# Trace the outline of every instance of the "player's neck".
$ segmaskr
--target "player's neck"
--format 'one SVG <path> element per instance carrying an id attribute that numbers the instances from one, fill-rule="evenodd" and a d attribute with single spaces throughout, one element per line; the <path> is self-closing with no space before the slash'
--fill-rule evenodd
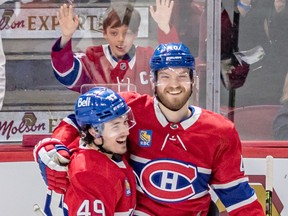
<path id="1" fill-rule="evenodd" d="M 165 107 L 163 104 L 159 103 L 159 107 L 165 117 L 169 122 L 178 123 L 185 119 L 187 119 L 190 115 L 191 117 L 191 111 L 188 107 L 188 103 L 184 105 L 181 109 L 177 111 L 173 111 Z"/>
<path id="2" fill-rule="evenodd" d="M 92 149 L 97 151 L 105 155 L 109 158 L 111 159 L 113 155 L 114 154 L 104 152 L 102 151 L 101 150 L 96 144 L 92 143 L 93 144 L 86 145 L 87 150 L 88 149 Z"/>

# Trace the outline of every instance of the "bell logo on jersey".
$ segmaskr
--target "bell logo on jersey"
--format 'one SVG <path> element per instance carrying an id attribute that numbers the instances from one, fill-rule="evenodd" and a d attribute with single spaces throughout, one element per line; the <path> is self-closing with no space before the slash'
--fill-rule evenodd
<path id="1" fill-rule="evenodd" d="M 90 106 L 90 102 L 91 98 L 90 97 L 86 97 L 86 99 L 85 99 L 81 97 L 82 98 L 79 98 L 77 105 L 78 103 L 78 107 L 85 107 Z"/>
<path id="2" fill-rule="evenodd" d="M 140 130 L 139 133 L 139 145 L 142 147 L 150 147 L 152 143 L 151 144 L 152 138 L 152 130 Z"/>
<path id="3" fill-rule="evenodd" d="M 195 191 L 192 183 L 197 177 L 197 173 L 196 168 L 192 165 L 180 162 L 181 161 L 166 160 L 161 159 L 149 162 L 143 169 L 140 175 L 140 180 L 142 183 L 142 188 L 147 195 L 159 201 L 170 202 L 177 202 L 189 199 L 191 197 L 195 194 Z"/>

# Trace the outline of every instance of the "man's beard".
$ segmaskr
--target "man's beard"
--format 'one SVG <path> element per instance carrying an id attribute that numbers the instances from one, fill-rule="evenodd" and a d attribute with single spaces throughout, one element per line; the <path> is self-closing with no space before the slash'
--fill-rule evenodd
<path id="1" fill-rule="evenodd" d="M 192 86 L 189 93 L 188 91 L 186 92 L 182 87 L 181 90 L 184 91 L 185 91 L 185 93 L 184 97 L 182 96 L 179 98 L 174 97 L 176 98 L 174 100 L 170 100 L 166 99 L 166 95 L 164 94 L 168 94 L 166 89 L 165 88 L 164 92 L 159 93 L 157 90 L 157 86 L 155 86 L 155 93 L 156 97 L 161 104 L 162 104 L 168 109 L 172 111 L 177 111 L 181 109 L 187 102 L 192 94 Z"/>

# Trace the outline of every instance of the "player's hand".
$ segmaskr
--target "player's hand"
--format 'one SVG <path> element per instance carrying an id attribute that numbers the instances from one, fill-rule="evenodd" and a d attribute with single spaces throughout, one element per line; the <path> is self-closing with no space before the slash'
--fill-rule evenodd
<path id="1" fill-rule="evenodd" d="M 60 142 L 60 140 L 53 138 L 46 138 L 38 142 L 33 151 L 35 161 L 39 164 L 40 171 L 43 178 L 45 182 L 49 189 L 61 194 L 65 193 L 67 187 L 69 183 L 69 180 L 67 174 L 67 166 L 70 161 L 70 154 L 69 149 Z"/>
<path id="2" fill-rule="evenodd" d="M 63 4 L 57 13 L 57 18 L 59 22 L 62 34 L 61 41 L 62 48 L 72 37 L 72 36 L 77 29 L 79 24 L 79 18 L 76 14 L 74 17 L 74 11 L 73 6 L 72 4 L 66 5 L 68 4 Z"/>
<path id="3" fill-rule="evenodd" d="M 156 0 L 156 9 L 155 11 L 153 6 L 150 6 L 150 13 L 155 22 L 157 23 L 159 28 L 164 32 L 167 34 L 170 30 L 170 26 L 169 25 L 173 7 L 174 5 L 174 1 L 168 0 Z"/>

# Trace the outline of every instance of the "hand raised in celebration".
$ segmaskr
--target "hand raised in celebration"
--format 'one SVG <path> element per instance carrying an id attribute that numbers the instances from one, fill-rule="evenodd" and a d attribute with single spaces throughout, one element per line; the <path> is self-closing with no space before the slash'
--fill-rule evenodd
<path id="1" fill-rule="evenodd" d="M 73 6 L 72 4 L 66 5 L 68 4 L 63 4 L 57 13 L 57 18 L 59 22 L 62 34 L 61 42 L 60 46 L 63 47 L 64 47 L 67 42 L 72 38 L 72 36 L 78 27 L 79 23 L 79 19 L 78 15 L 75 15 L 74 17 L 74 11 Z"/>
<path id="2" fill-rule="evenodd" d="M 167 34 L 170 30 L 170 26 L 169 25 L 172 12 L 174 4 L 174 1 L 168 0 L 156 0 L 156 9 L 155 11 L 153 6 L 150 6 L 150 13 L 155 22 L 157 23 L 159 28 L 164 32 Z"/>

